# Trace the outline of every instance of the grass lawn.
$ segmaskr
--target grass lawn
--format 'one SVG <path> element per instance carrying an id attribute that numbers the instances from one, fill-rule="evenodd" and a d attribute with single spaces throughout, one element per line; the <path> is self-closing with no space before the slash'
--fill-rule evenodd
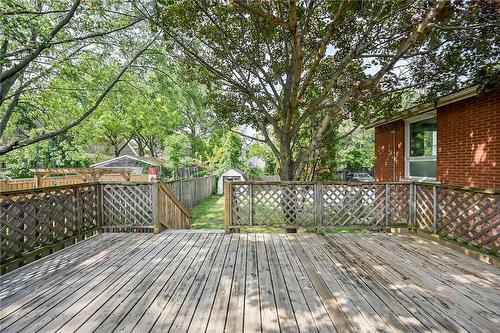
<path id="1" fill-rule="evenodd" d="M 224 230 L 224 196 L 214 195 L 208 199 L 192 209 L 192 222 L 191 220 L 192 229 L 215 229 Z M 366 228 L 330 228 L 326 227 L 321 230 L 325 233 L 358 233 L 367 232 Z M 251 228 L 241 228 L 240 232 L 247 232 L 284 233 L 284 228 L 263 227 L 255 227 Z M 316 232 L 315 228 L 311 227 L 312 228 L 299 229 L 299 232 Z"/>
<path id="2" fill-rule="evenodd" d="M 192 222 L 191 220 L 192 229 L 224 229 L 224 196 L 215 196 L 215 195 L 193 208 L 191 212 L 192 216 Z"/>

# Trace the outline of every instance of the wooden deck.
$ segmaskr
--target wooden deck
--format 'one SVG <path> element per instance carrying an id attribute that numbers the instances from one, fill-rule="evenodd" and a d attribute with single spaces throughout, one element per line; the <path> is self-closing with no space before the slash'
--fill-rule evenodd
<path id="1" fill-rule="evenodd" d="M 159 234 L 103 234 L 63 250 L 2 277 L 0 293 L 0 331 L 5 332 L 91 332 L 280 332 L 428 332 L 498 332 L 500 325 L 500 270 L 414 235 L 358 234 L 338 234 L 323 236 L 312 234 L 231 234 L 200 232 L 166 232 Z"/>

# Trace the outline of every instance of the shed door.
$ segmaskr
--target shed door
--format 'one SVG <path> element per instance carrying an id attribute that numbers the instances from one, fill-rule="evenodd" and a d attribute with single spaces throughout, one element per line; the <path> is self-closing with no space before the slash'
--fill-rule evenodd
<path id="1" fill-rule="evenodd" d="M 241 179 L 241 177 L 239 176 L 223 176 L 223 193 L 224 195 L 225 187 L 225 185 L 224 187 L 226 181 L 240 181 Z"/>

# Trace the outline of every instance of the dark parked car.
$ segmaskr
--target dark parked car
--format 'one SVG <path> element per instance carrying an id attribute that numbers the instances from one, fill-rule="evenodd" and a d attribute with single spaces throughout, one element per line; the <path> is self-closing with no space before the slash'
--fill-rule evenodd
<path id="1" fill-rule="evenodd" d="M 348 173 L 346 177 L 346 181 L 355 182 L 373 182 L 375 181 L 373 177 L 366 173 Z"/>

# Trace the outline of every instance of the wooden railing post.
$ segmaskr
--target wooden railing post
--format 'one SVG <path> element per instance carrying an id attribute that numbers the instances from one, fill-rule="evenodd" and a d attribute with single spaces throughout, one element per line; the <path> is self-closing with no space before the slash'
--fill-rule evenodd
<path id="1" fill-rule="evenodd" d="M 103 220 L 104 208 L 103 189 L 103 185 L 98 183 L 95 186 L 96 195 L 97 203 L 97 210 L 96 229 L 98 234 L 101 234 L 103 231 L 103 226 L 104 222 Z"/>
<path id="2" fill-rule="evenodd" d="M 323 224 L 323 185 L 319 184 L 314 184 L 314 198 L 315 214 L 315 218 L 316 232 L 320 232 L 322 228 Z"/>
<path id="3" fill-rule="evenodd" d="M 387 184 L 385 184 L 384 193 L 385 198 L 384 207 L 384 214 L 385 226 L 388 226 L 389 224 L 389 185 Z"/>
<path id="4" fill-rule="evenodd" d="M 437 233 L 437 229 L 438 211 L 438 189 L 436 185 L 434 185 L 433 188 L 433 233 Z"/>
<path id="5" fill-rule="evenodd" d="M 77 239 L 78 241 L 83 239 L 82 234 L 82 213 L 81 211 L 82 209 L 80 201 L 79 188 L 79 186 L 78 186 L 74 188 L 75 205 L 76 209 L 76 215 L 77 235 Z"/>
<path id="6" fill-rule="evenodd" d="M 416 227 L 416 186 L 414 183 L 410 183 L 409 186 L 408 211 L 408 227 Z"/>
<path id="7" fill-rule="evenodd" d="M 154 229 L 154 233 L 159 233 L 161 229 L 160 212 L 160 204 L 159 199 L 160 201 L 159 188 L 159 182 L 155 182 L 151 185 L 152 187 L 152 213 Z"/>
<path id="8" fill-rule="evenodd" d="M 251 184 L 249 184 L 249 223 L 250 226 L 253 226 L 254 214 L 254 210 L 253 203 L 254 199 L 253 192 L 253 185 Z"/>
<path id="9" fill-rule="evenodd" d="M 231 228 L 230 227 L 232 224 L 232 186 L 230 182 L 225 182 L 224 185 L 224 194 L 225 198 L 224 213 L 224 217 L 225 233 L 227 234 L 231 232 Z"/>

